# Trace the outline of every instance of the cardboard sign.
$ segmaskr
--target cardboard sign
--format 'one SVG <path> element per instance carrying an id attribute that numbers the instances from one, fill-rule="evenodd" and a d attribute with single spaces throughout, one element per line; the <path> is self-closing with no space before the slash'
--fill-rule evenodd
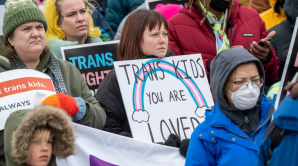
<path id="1" fill-rule="evenodd" d="M 71 62 L 74 66 L 78 68 L 82 75 L 85 79 L 90 90 L 94 97 L 96 93 L 99 85 L 107 74 L 113 69 L 113 62 L 117 60 L 117 49 L 119 41 L 110 41 L 108 42 L 103 42 L 88 44 L 74 46 L 66 47 L 61 47 L 62 55 L 64 60 Z"/>
<path id="2" fill-rule="evenodd" d="M 75 135 L 76 139 L 75 142 L 76 154 L 68 157 L 67 159 L 56 159 L 57 166 L 183 166 L 185 162 L 185 158 L 179 153 L 179 149 L 172 147 L 144 142 L 136 140 L 100 130 L 74 123 L 75 129 Z"/>
<path id="3" fill-rule="evenodd" d="M 202 59 L 200 54 L 194 55 L 178 56 L 161 59 L 147 59 L 115 62 L 114 65 L 116 73 L 120 88 L 128 119 L 134 140 L 135 139 L 148 142 L 160 143 L 165 141 L 172 132 L 178 135 L 181 139 L 190 138 L 191 134 L 198 124 L 202 123 L 205 119 L 205 109 L 214 105 Z"/>
<path id="4" fill-rule="evenodd" d="M 275 108 L 277 108 L 281 101 L 287 96 L 288 92 L 284 90 L 284 87 L 288 84 L 286 83 L 295 81 L 298 75 L 298 38 L 297 34 L 298 24 L 298 18 L 297 18 L 290 45 L 288 53 L 286 62 L 284 68 L 280 85 L 278 93 L 275 104 Z"/>
<path id="5" fill-rule="evenodd" d="M 190 1 L 188 0 L 146 0 L 146 8 L 149 10 L 155 10 L 155 9 L 158 4 L 165 4 L 163 5 L 170 4 L 174 4 L 181 5 L 182 7 L 188 3 Z"/>
<path id="6" fill-rule="evenodd" d="M 43 73 L 39 72 L 35 70 L 25 69 L 19 69 L 0 73 L 0 130 L 4 130 L 5 123 L 10 114 L 18 110 L 27 109 L 33 109 L 37 106 L 41 105 L 42 101 L 47 97 L 51 95 L 56 93 L 50 77 Z"/>

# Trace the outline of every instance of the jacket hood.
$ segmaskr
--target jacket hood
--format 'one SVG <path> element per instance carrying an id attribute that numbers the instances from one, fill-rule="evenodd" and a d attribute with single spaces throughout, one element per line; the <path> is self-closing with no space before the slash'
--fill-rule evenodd
<path id="1" fill-rule="evenodd" d="M 274 7 L 275 3 L 276 5 L 277 0 L 270 0 L 270 3 L 271 7 Z"/>
<path id="2" fill-rule="evenodd" d="M 29 146 L 30 140 L 37 128 L 41 127 L 45 127 L 50 128 L 54 135 L 53 142 L 53 154 L 58 158 L 66 158 L 71 155 L 75 154 L 75 150 L 74 143 L 75 139 L 74 134 L 74 129 L 71 123 L 71 118 L 61 109 L 49 106 L 40 106 L 34 110 L 29 112 L 21 117 L 25 117 L 24 118 L 16 130 L 13 134 L 12 139 L 12 155 L 19 164 L 23 164 L 28 162 L 30 157 Z M 15 119 L 19 119 L 21 114 L 14 114 L 11 120 Z M 22 113 L 22 111 L 19 112 Z"/>
<path id="3" fill-rule="evenodd" d="M 251 62 L 255 62 L 257 66 L 259 71 L 260 77 L 264 78 L 265 77 L 265 73 L 262 64 L 259 60 L 246 50 L 244 48 L 238 47 L 236 48 L 229 49 L 223 51 L 216 56 L 213 61 L 210 73 L 210 78 L 212 93 L 213 96 L 215 101 L 219 106 L 222 110 L 234 111 L 238 111 L 237 110 L 236 108 L 231 108 L 227 102 L 223 94 L 224 89 L 226 81 L 229 76 L 234 70 L 238 65 L 245 63 Z M 262 86 L 261 89 L 258 102 L 261 101 L 264 91 L 264 86 Z"/>
<path id="4" fill-rule="evenodd" d="M 285 97 L 278 107 L 273 116 L 274 116 L 274 120 L 276 125 L 285 130 L 287 130 L 298 131 L 298 116 L 297 112 L 298 98 L 296 100 L 292 99 L 290 95 L 286 96 L 288 97 Z"/>
<path id="5" fill-rule="evenodd" d="M 248 116 L 249 121 L 253 124 L 250 125 L 253 125 L 252 130 L 258 126 L 260 116 L 259 112 L 259 108 L 260 107 L 256 106 L 250 110 L 246 110 L 240 111 L 236 108 L 230 107 L 223 93 L 225 87 L 226 81 L 230 75 L 238 65 L 245 63 L 251 62 L 255 62 L 257 66 L 259 71 L 260 77 L 265 78 L 265 73 L 261 62 L 244 48 L 239 47 L 230 49 L 220 52 L 214 59 L 211 68 L 210 75 L 210 79 L 213 98 L 220 108 L 225 114 L 228 117 L 239 127 L 245 132 L 247 128 L 245 124 L 245 116 Z M 259 105 L 262 99 L 264 91 L 264 84 L 260 90 L 260 94 L 258 100 L 257 105 Z"/>
<path id="6" fill-rule="evenodd" d="M 292 28 L 294 28 L 295 23 L 296 21 L 296 17 L 298 17 L 298 1 L 296 0 L 286 0 L 284 6 L 284 11 L 288 21 L 290 22 Z"/>
<path id="7" fill-rule="evenodd" d="M 201 23 L 200 22 L 203 18 L 203 16 L 201 8 L 195 2 L 190 5 L 185 5 L 180 11 L 180 13 L 184 13 L 188 15 L 196 20 L 198 20 L 197 22 Z M 232 13 L 229 19 L 230 20 L 233 25 L 239 13 L 240 6 L 241 6 L 240 2 L 238 0 L 234 0 L 233 8 Z"/>

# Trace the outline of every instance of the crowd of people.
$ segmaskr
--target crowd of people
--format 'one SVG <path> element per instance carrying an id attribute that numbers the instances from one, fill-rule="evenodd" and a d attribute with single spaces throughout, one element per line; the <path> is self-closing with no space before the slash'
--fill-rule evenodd
<path id="1" fill-rule="evenodd" d="M 33 69 L 47 74 L 52 80 L 56 93 L 44 100 L 43 105 L 33 110 L 20 110 L 12 113 L 6 122 L 5 129 L 0 132 L 0 166 L 36 166 L 55 165 L 55 158 L 66 158 L 74 153 L 74 130 L 70 121 L 97 129 L 128 137 L 132 136 L 115 71 L 111 71 L 99 85 L 96 95 L 92 96 L 84 78 L 76 67 L 66 61 L 62 60 L 61 47 L 109 41 L 113 39 L 120 40 L 117 51 L 117 59 L 120 61 L 185 55 L 201 53 L 215 105 L 205 112 L 206 120 L 195 129 L 190 139 L 184 139 L 179 145 L 163 144 L 180 148 L 180 154 L 187 158 L 185 165 L 271 165 L 297 165 L 298 161 L 295 155 L 297 151 L 297 134 L 298 115 L 295 111 L 298 91 L 298 80 L 285 87 L 290 93 L 275 111 L 274 105 L 277 91 L 271 96 L 266 96 L 268 89 L 280 82 L 286 61 L 298 11 L 298 0 L 257 0 L 266 5 L 265 9 L 254 0 L 250 0 L 250 8 L 241 4 L 245 0 L 191 0 L 183 7 L 176 4 L 158 5 L 154 10 L 147 10 L 144 0 L 42 0 L 0 0 L 0 4 L 5 2 L 5 11 L 2 30 L 3 34 L 0 38 L 0 72 L 21 69 Z M 44 13 L 38 8 L 44 4 Z M 175 135 L 168 139 L 176 139 Z"/>

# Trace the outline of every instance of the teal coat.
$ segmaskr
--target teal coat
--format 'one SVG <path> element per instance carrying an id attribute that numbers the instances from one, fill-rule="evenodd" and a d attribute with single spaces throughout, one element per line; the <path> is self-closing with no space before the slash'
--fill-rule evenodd
<path id="1" fill-rule="evenodd" d="M 74 46 L 80 44 L 77 42 L 73 42 L 67 41 L 57 38 L 52 38 L 48 43 L 48 45 L 50 48 L 51 53 L 57 58 L 62 59 L 62 55 L 61 48 L 62 47 Z M 101 38 L 90 38 L 91 42 L 89 43 L 93 43 L 102 42 Z"/>
<path id="2" fill-rule="evenodd" d="M 143 2 L 144 4 L 144 0 L 109 0 L 111 1 L 107 1 L 107 6 L 105 14 L 105 17 L 107 21 L 110 25 L 115 34 L 116 33 L 119 25 L 126 15 L 127 15 L 133 10 L 140 6 Z"/>

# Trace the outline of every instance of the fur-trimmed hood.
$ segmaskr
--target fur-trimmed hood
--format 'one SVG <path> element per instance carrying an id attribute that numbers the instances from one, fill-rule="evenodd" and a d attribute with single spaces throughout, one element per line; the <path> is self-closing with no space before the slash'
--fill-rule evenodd
<path id="1" fill-rule="evenodd" d="M 28 111 L 28 113 L 23 116 L 23 119 L 16 129 L 12 136 L 11 147 L 11 152 L 13 159 L 17 161 L 20 164 L 24 164 L 28 161 L 30 156 L 29 149 L 29 144 L 30 140 L 37 128 L 42 127 L 46 127 L 50 128 L 54 135 L 53 140 L 53 154 L 58 158 L 66 158 L 71 155 L 75 154 L 75 149 L 74 144 L 75 140 L 74 133 L 74 129 L 71 123 L 71 118 L 61 109 L 49 106 L 41 106 L 36 108 L 36 109 L 32 111 Z M 21 109 L 21 111 L 14 112 L 11 116 L 7 121 L 14 121 L 14 117 L 18 118 L 19 116 L 23 114 Z"/>

